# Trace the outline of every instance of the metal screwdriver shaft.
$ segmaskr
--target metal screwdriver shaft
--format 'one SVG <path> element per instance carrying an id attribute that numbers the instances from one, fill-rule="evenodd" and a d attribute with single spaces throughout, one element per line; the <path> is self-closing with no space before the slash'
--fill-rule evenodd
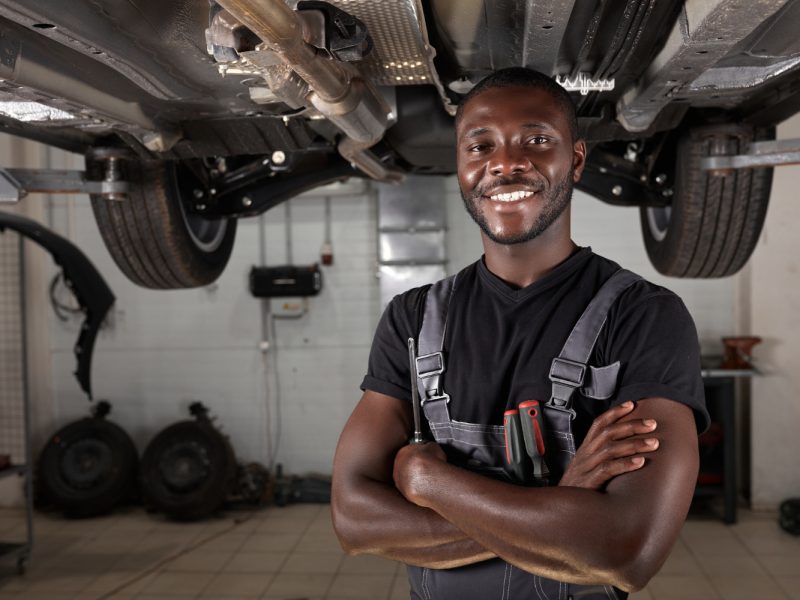
<path id="1" fill-rule="evenodd" d="M 409 365 L 410 371 L 412 402 L 414 425 L 414 432 L 411 441 L 412 445 L 426 443 L 421 431 L 420 410 L 420 401 L 417 383 L 417 366 L 415 344 L 414 337 L 408 339 Z"/>

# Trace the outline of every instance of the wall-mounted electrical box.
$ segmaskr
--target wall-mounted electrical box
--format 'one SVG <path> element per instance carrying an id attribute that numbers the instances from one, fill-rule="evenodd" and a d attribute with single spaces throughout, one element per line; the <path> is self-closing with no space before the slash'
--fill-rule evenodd
<path id="1" fill-rule="evenodd" d="M 308 266 L 299 266 L 289 265 L 285 266 L 253 267 L 250 272 L 249 281 L 251 294 L 256 297 L 264 298 L 285 297 L 297 297 L 316 296 L 322 289 L 322 277 L 318 264 Z"/>

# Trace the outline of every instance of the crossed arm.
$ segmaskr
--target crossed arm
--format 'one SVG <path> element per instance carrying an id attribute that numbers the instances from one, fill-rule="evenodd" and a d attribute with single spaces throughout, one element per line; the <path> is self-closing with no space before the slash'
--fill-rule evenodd
<path id="1" fill-rule="evenodd" d="M 527 488 L 489 479 L 448 464 L 438 445 L 408 446 L 407 441 L 412 428 L 409 403 L 367 390 L 343 431 L 335 457 L 332 502 L 334 526 L 344 549 L 352 553 L 372 553 L 411 564 L 436 568 L 449 568 L 482 561 L 497 556 L 529 572 L 559 580 L 585 584 L 612 584 L 629 591 L 642 588 L 661 566 L 676 539 L 690 502 L 698 468 L 696 429 L 690 408 L 661 397 L 638 401 L 634 409 L 617 406 L 598 418 L 558 488 Z M 658 422 L 658 445 L 648 445 L 643 437 L 654 429 L 648 418 Z M 642 453 L 647 453 L 647 464 L 643 466 Z"/>

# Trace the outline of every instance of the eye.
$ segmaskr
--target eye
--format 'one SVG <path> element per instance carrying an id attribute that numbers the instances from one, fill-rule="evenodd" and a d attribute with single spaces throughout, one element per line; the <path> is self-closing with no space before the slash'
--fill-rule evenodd
<path id="1" fill-rule="evenodd" d="M 479 153 L 484 151 L 489 148 L 489 144 L 479 143 L 475 143 L 467 146 L 467 151 L 471 153 Z"/>
<path id="2" fill-rule="evenodd" d="M 545 144 L 551 140 L 548 137 L 541 135 L 536 135 L 528 138 L 527 143 L 537 145 Z"/>

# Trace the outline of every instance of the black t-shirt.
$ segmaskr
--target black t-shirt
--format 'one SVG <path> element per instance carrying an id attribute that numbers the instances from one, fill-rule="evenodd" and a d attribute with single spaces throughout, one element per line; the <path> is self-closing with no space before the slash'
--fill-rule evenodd
<path id="1" fill-rule="evenodd" d="M 620 266 L 593 253 L 590 248 L 581 248 L 539 281 L 519 290 L 512 287 L 491 273 L 481 259 L 459 272 L 450 305 L 444 347 L 446 370 L 442 377 L 443 388 L 451 397 L 449 409 L 452 420 L 489 425 L 503 425 L 503 412 L 527 400 L 548 401 L 551 387 L 548 375 L 553 358 L 557 356 L 575 323 L 601 286 Z M 577 394 L 573 402 L 577 413 L 572 429 L 579 445 L 595 417 L 617 403 L 651 397 L 665 397 L 693 408 L 698 431 L 703 431 L 709 423 L 700 370 L 700 350 L 694 323 L 680 298 L 667 289 L 641 280 L 625 290 L 612 306 L 588 364 L 600 367 L 620 361 L 617 392 L 606 400 L 589 399 Z M 407 339 L 418 336 L 427 285 L 396 296 L 388 305 L 377 328 L 369 357 L 368 372 L 360 388 L 411 401 Z"/>

